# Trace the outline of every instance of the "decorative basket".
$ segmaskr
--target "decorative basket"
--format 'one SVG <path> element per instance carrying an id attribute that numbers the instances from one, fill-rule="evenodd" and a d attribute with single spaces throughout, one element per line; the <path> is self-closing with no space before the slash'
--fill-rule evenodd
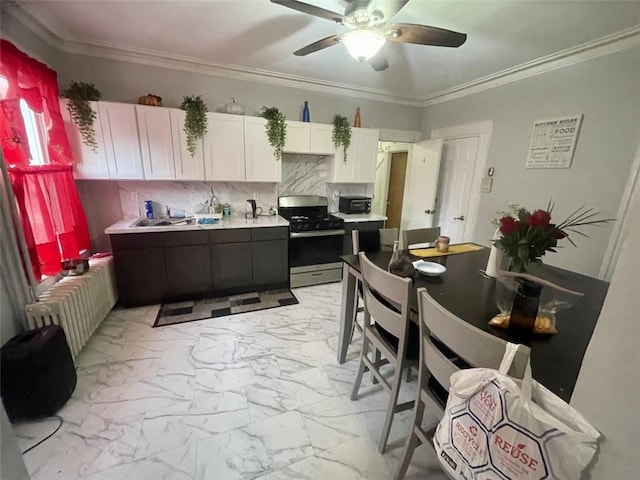
<path id="1" fill-rule="evenodd" d="M 138 102 L 138 103 L 142 105 L 155 106 L 162 106 L 162 98 L 159 96 L 148 93 L 147 95 L 139 97 Z"/>

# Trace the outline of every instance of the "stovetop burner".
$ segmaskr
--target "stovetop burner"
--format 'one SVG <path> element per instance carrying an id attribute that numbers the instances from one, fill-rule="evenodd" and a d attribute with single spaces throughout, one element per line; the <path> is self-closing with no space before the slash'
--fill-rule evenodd
<path id="1" fill-rule="evenodd" d="M 341 219 L 328 214 L 327 201 L 326 197 L 299 196 L 281 197 L 279 200 L 279 214 L 290 221 L 290 231 L 293 233 L 305 231 L 336 230 L 340 230 L 344 228 L 344 221 Z"/>

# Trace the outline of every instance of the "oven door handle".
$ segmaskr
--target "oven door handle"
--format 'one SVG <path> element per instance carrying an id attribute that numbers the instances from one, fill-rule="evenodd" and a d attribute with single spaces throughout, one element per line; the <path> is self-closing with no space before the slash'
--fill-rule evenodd
<path id="1" fill-rule="evenodd" d="M 296 232 L 290 233 L 290 238 L 303 238 L 314 237 L 333 236 L 344 235 L 346 230 L 342 229 L 340 230 L 327 230 L 304 232 Z"/>

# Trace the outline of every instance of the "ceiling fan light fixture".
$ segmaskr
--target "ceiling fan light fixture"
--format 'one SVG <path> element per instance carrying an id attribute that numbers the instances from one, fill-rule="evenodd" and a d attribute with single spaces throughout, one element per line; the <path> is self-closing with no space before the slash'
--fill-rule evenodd
<path id="1" fill-rule="evenodd" d="M 371 58 L 377 54 L 385 43 L 386 39 L 381 33 L 368 29 L 356 29 L 345 34 L 343 41 L 347 50 L 353 58 L 362 62 Z"/>

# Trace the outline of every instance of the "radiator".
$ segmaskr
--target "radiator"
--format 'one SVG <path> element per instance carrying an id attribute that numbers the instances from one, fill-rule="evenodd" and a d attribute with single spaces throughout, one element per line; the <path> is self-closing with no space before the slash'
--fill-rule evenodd
<path id="1" fill-rule="evenodd" d="M 45 292 L 36 303 L 25 306 L 28 328 L 31 329 L 53 324 L 61 326 L 65 333 L 67 341 L 74 359 L 91 337 L 100 324 L 106 317 L 117 301 L 117 290 L 115 286 L 115 276 L 112 256 L 98 259 L 91 259 L 89 271 L 83 275 L 65 277 Z"/>

